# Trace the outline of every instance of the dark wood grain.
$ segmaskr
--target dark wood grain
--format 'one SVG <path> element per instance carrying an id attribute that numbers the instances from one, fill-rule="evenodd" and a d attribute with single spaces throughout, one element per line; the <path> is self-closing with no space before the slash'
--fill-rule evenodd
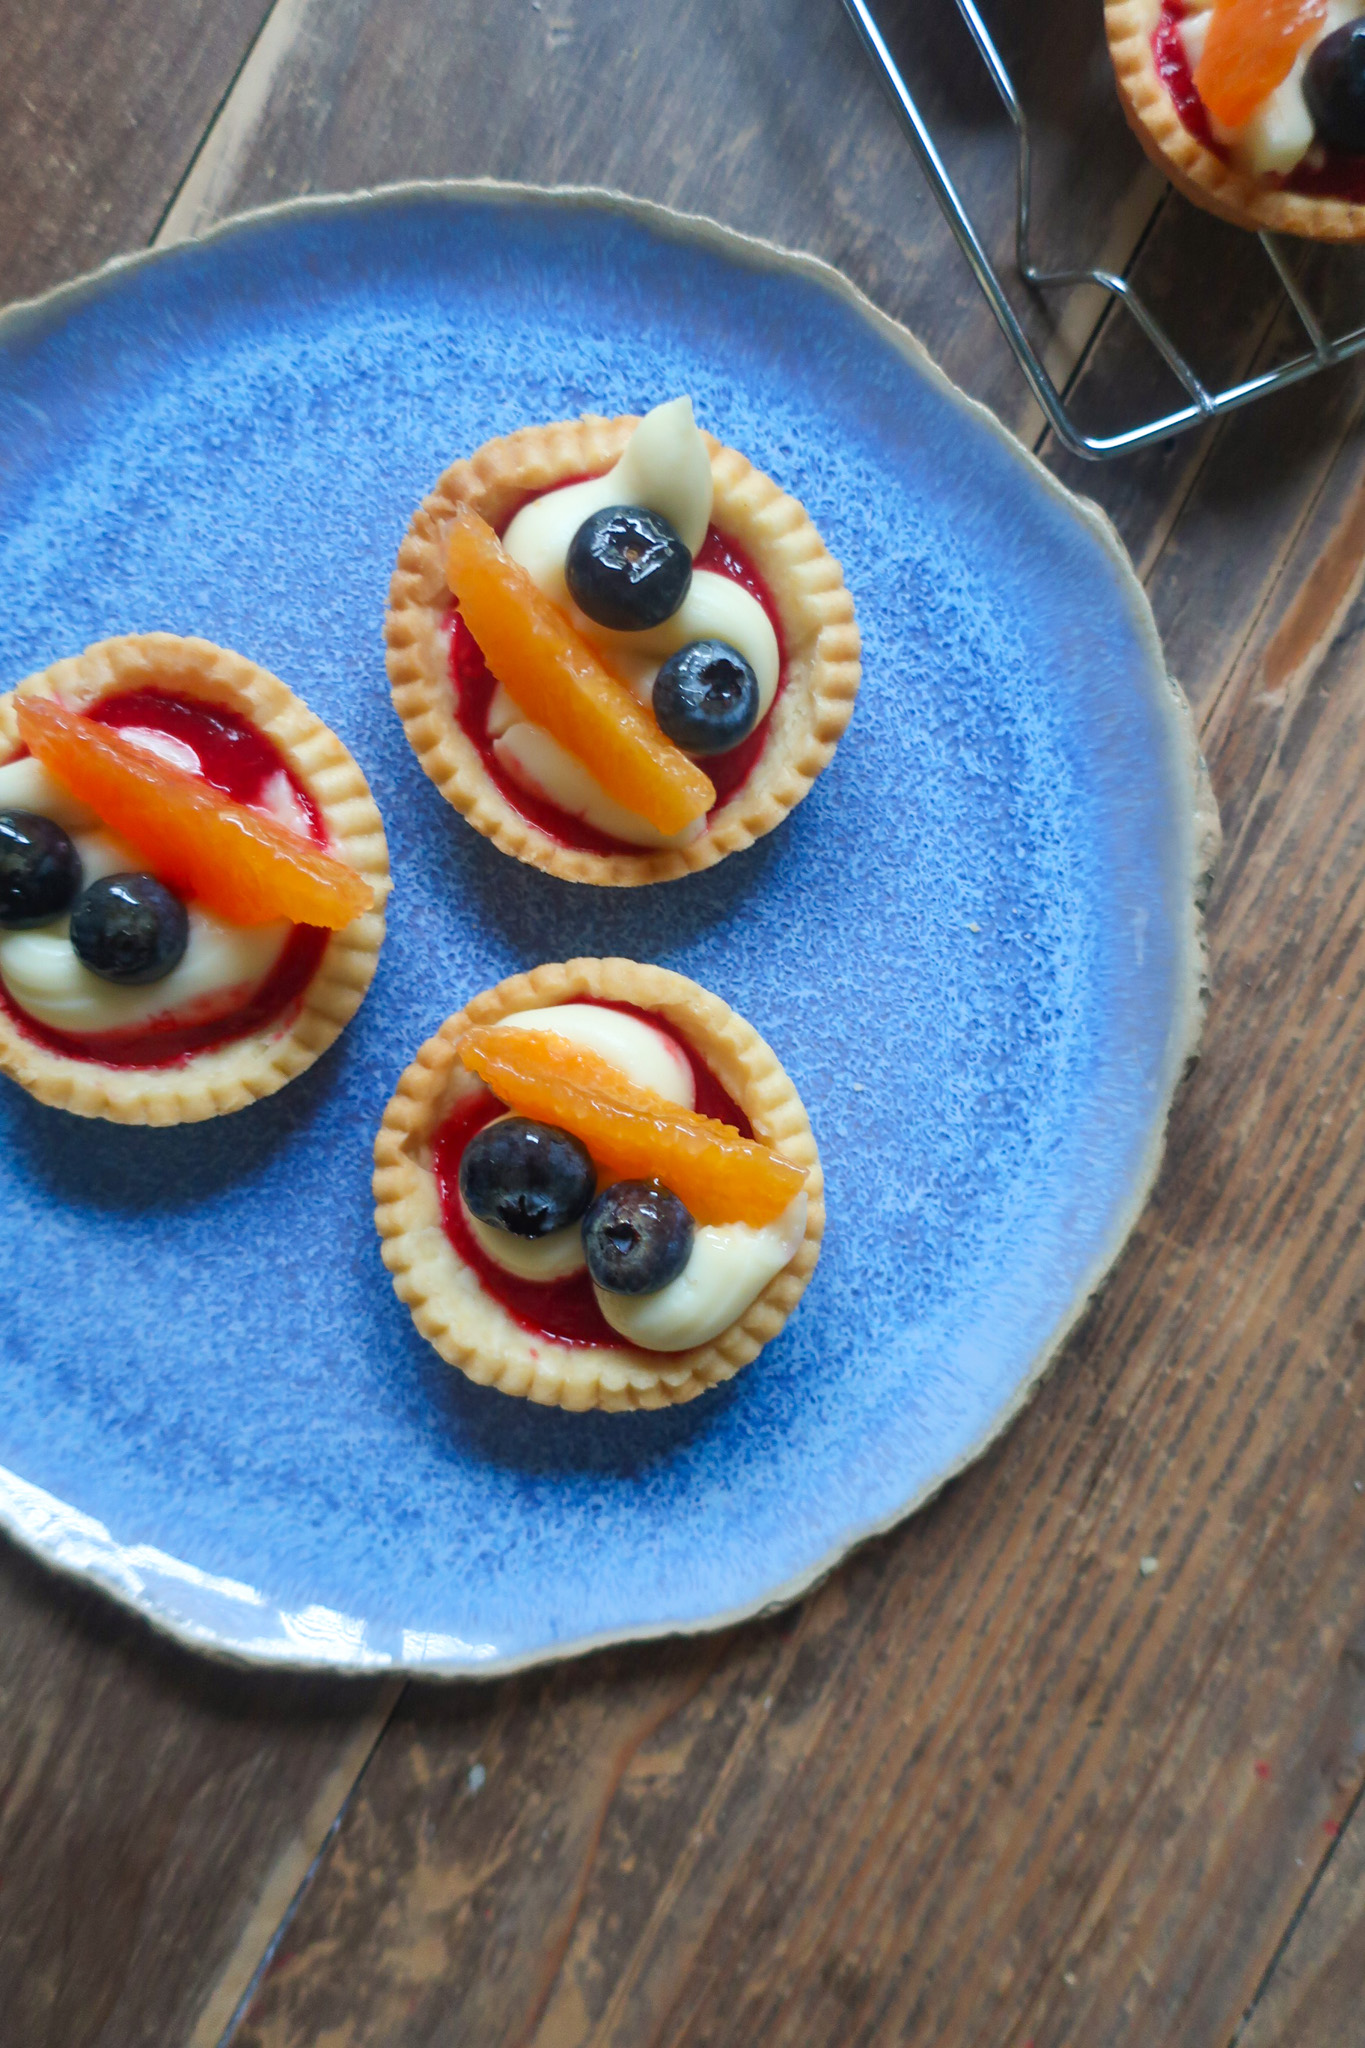
<path id="1" fill-rule="evenodd" d="M 417 176 L 476 175 L 609 186 L 723 219 L 729 225 L 825 256 L 918 331 L 954 376 L 1028 430 L 1037 414 L 909 153 L 896 117 L 838 0 L 770 0 L 760 9 L 693 0 L 643 7 L 635 0 L 518 0 L 452 10 L 440 0 L 282 0 L 167 225 L 168 234 L 189 232 L 226 212 L 303 192 L 343 190 Z M 1037 37 L 1031 0 L 1011 0 L 996 10 L 1002 37 L 1038 117 L 1037 173 L 1043 253 L 1059 261 L 1084 248 L 1121 263 L 1142 232 L 1160 189 L 1138 147 L 1093 88 L 1094 0 L 1050 0 L 1048 38 Z M 886 1 L 885 20 L 1002 255 L 1013 230 L 1013 138 L 950 0 Z M 1082 347 L 1098 305 L 1034 304 L 1020 296 L 1026 319 L 1062 374 Z M 1059 193 L 1068 194 L 1066 229 L 1049 228 Z"/>
<path id="2" fill-rule="evenodd" d="M 1359 1292 L 1351 1269 L 1360 1175 L 1340 1136 L 1355 1086 L 1330 1035 L 1294 1065 L 1298 1094 L 1255 1116 L 1285 1057 L 1279 1019 L 1255 1002 L 1216 1014 L 1209 1054 L 1181 1108 L 1173 1163 L 1136 1245 L 1062 1367 L 1002 1448 L 918 1523 L 861 1558 L 790 1622 L 736 1638 L 694 1698 L 658 1730 L 590 1827 L 543 1841 L 534 1865 L 499 1821 L 474 1850 L 446 1800 L 447 1708 L 428 1696 L 395 1724 L 340 1833 L 346 1876 L 324 1869 L 291 1932 L 289 1965 L 266 1979 L 240 2044 L 475 2038 L 492 2043 L 948 2042 L 1224 2042 L 1252 1996 L 1326 1838 L 1359 1783 L 1361 1697 L 1349 1648 L 1365 1617 L 1357 1564 L 1365 1525 L 1356 1437 Z M 1331 920 L 1292 975 L 1283 958 L 1304 928 L 1296 888 L 1314 860 L 1289 865 L 1272 837 L 1245 918 L 1224 907 L 1223 983 L 1275 986 L 1280 1010 L 1321 1009 L 1340 965 Z M 488 2010 L 498 1930 L 536 1928 L 546 1882 L 578 1915 L 549 2005 L 529 1999 L 530 1960 Z M 561 1729 L 600 1680 L 568 1672 L 529 1716 L 509 1800 L 531 1787 L 561 1813 L 578 1792 L 563 1776 Z M 1346 768 L 1337 730 L 1313 736 L 1313 792 L 1325 814 Z M 462 1705 L 456 1773 L 485 1737 Z M 489 1734 L 508 1707 L 506 1693 L 485 1705 Z M 441 1958 L 430 1980 L 416 1972 L 415 1956 Z"/>
<path id="3" fill-rule="evenodd" d="M 1278 990 L 1273 1016 L 1253 1004 L 1218 1011 L 1205 1066 L 1179 1110 L 1171 1168 L 1130 1255 L 1051 1385 L 1002 1450 L 919 1523 L 860 1559 L 792 1620 L 712 1646 L 648 1653 L 470 1697 L 410 1693 L 236 2039 L 252 2047 L 465 2037 L 493 2043 L 1133 2041 L 1226 2041 L 1263 1979 L 1358 1773 L 1347 1644 L 1364 1617 L 1355 1566 L 1363 1525 L 1340 1376 L 1322 1360 L 1348 1329 L 1352 1181 L 1317 1200 L 1318 1170 L 1351 1085 L 1334 1044 L 1295 1044 L 1299 1012 L 1320 1010 L 1340 961 L 1320 899 L 1303 900 L 1312 852 L 1296 844 L 1293 870 L 1270 856 L 1249 925 L 1232 884 L 1218 905 L 1223 985 Z M 759 128 L 716 200 L 714 131 L 675 138 L 662 99 L 599 40 L 586 47 L 609 104 L 628 107 L 631 159 L 565 76 L 578 25 L 564 15 L 537 66 L 576 112 L 525 136 L 519 52 L 507 52 L 508 104 L 477 111 L 454 145 L 427 129 L 427 81 L 405 94 L 405 59 L 375 53 L 423 30 L 378 8 L 364 17 L 375 44 L 283 47 L 204 155 L 205 185 L 186 199 L 216 208 L 298 187 L 437 170 L 601 179 L 709 210 L 834 256 L 980 389 L 998 388 L 998 366 L 933 217 L 896 236 L 885 195 L 900 139 L 826 34 L 818 81 L 785 97 L 736 61 L 723 107 L 749 96 Z M 1337 728 L 1305 733 L 1288 794 L 1246 737 L 1262 720 L 1249 646 L 1289 617 L 1297 575 L 1355 514 L 1354 380 L 1345 380 L 1085 482 L 1147 558 L 1178 668 L 1210 722 L 1235 836 L 1254 797 L 1279 803 L 1271 838 L 1336 814 L 1345 744 Z M 1169 208 L 1145 253 L 1149 269 L 1193 270 L 1210 288 L 1186 338 L 1229 375 L 1283 345 L 1261 257 L 1243 238 Z M 820 189 L 754 154 L 790 131 L 789 96 L 819 139 L 824 108 L 857 125 L 868 176 L 853 186 L 847 235 Z M 1323 664 L 1352 597 L 1338 570 L 1292 626 Z M 1291 1221 L 1263 1193 L 1290 1174 L 1303 1197 Z M 366 114 L 382 82 L 393 118 L 382 130 Z M 1326 1308 L 1307 1309 L 1325 1270 L 1337 1276 Z M 1245 1105 L 1269 1099 L 1280 1114 L 1248 1120 Z M 1081 376 L 1114 375 L 1097 350 Z M 1287 1118 L 1307 1156 L 1285 1155 Z"/>
<path id="4" fill-rule="evenodd" d="M 1359 1812 L 1325 1856 L 1321 1877 L 1288 1941 L 1264 1995 L 1232 2048 L 1299 2048 L 1318 2042 L 1352 2048 L 1365 2036 L 1365 1813 Z M 1353 1646 L 1357 1661 L 1365 1661 L 1365 1643 Z"/>
<path id="5" fill-rule="evenodd" d="M 98 1599 L 9 1554 L 0 1581 L 0 2041 L 24 2048 L 213 2048 L 377 1739 L 397 1688 L 232 1673 L 169 1647 Z"/>
<path id="6" fill-rule="evenodd" d="M 160 220 L 268 10 L 269 0 L 119 0 L 119 6 L 61 7 L 39 0 L 8 0 L 0 16 L 0 303 L 31 294 L 150 238 Z"/>
<path id="7" fill-rule="evenodd" d="M 1365 1773 L 1362 1397 L 1360 1005 L 1365 998 L 1365 801 L 1357 794 L 1365 673 L 1357 654 L 1365 475 L 1358 378 L 1351 373 L 1109 471 L 1057 465 L 1108 508 L 1145 570 L 1174 666 L 1200 711 L 1229 833 L 1213 926 L 1218 987 L 1205 1060 L 1178 1106 L 1166 1172 L 1126 1257 L 1037 1401 L 998 1449 L 915 1523 L 866 1551 L 793 1615 L 721 1639 L 624 1653 L 482 1690 L 411 1688 L 356 1785 L 383 1702 L 346 1698 L 202 1676 L 22 1582 L 52 1674 L 50 1746 L 73 1756 L 67 1776 L 24 1776 L 24 1845 L 57 1834 L 9 1953 L 38 2040 L 175 2040 L 263 1955 L 308 1842 L 341 1816 L 234 2040 L 235 2048 L 433 2044 L 877 2048 L 1226 2048 L 1356 2048 L 1359 2026 L 1360 1817 L 1340 1835 Z M 919 332 L 962 381 L 1030 429 L 1033 412 L 838 8 L 528 0 L 456 11 L 421 0 L 279 0 L 165 224 L 168 237 L 250 202 L 413 175 L 478 174 L 617 184 L 825 254 Z M 1135 248 L 1151 218 L 1153 185 L 1113 110 L 1089 0 L 993 12 L 1037 102 L 1044 192 L 1070 192 L 1065 255 Z M 1253 244 L 1173 204 L 1160 207 L 1139 260 L 1155 291 L 1198 278 L 1182 338 L 1213 373 L 1271 360 L 1289 339 Z M 1008 232 L 1008 138 L 939 21 L 887 0 L 893 34 L 923 62 L 934 108 L 999 239 Z M 1156 393 L 1131 337 L 1083 303 L 1049 339 L 1101 420 L 1111 392 Z M 146 1959 L 147 1981 L 107 1994 L 104 1938 L 62 2006 L 65 1902 L 106 1900 L 119 1945 Z M 158 1830 L 157 1780 L 209 1789 L 179 1832 Z M 102 1828 L 121 1845 L 89 1888 L 78 1847 Z M 97 1722 L 127 1731 L 121 1770 L 94 1767 Z M 1316 286 L 1345 304 L 1350 280 L 1310 259 Z"/>
<path id="8" fill-rule="evenodd" d="M 0 2041 L 21 2048 L 165 2048 L 171 2043 L 213 2048 L 374 1742 L 392 1692 L 240 1679 L 156 1646 L 146 1633 L 7 1551 L 0 1559 Z M 122 0 L 118 8 L 63 8 L 10 0 L 0 24 L 0 299 L 31 293 L 147 239 L 162 217 L 266 12 L 266 0 Z"/>

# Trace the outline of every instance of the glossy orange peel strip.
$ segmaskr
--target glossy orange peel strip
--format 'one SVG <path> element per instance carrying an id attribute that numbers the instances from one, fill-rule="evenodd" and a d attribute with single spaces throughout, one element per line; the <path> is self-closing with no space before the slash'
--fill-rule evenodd
<path id="1" fill-rule="evenodd" d="M 35 758 L 147 860 L 161 880 L 234 924 L 251 927 L 279 919 L 336 930 L 346 925 L 374 902 L 370 884 L 345 862 L 306 841 L 269 816 L 231 800 L 208 783 L 74 711 L 44 697 L 19 698 L 16 707 L 20 737 Z"/>
<path id="2" fill-rule="evenodd" d="M 1210 115 L 1232 130 L 1244 125 L 1264 100 L 1285 80 L 1303 43 L 1326 21 L 1327 0 L 1218 0 L 1192 81 Z"/>
<path id="3" fill-rule="evenodd" d="M 615 1179 L 658 1179 L 680 1198 L 698 1224 L 740 1222 L 759 1228 L 780 1216 L 806 1183 L 806 1170 L 729 1126 L 686 1109 L 630 1082 L 604 1057 L 547 1029 L 489 1026 L 471 1028 L 460 1041 L 459 1058 L 511 1111 L 571 1132 L 586 1145 L 597 1165 Z"/>
<path id="4" fill-rule="evenodd" d="M 702 769 L 666 738 L 649 712 L 516 561 L 506 553 L 491 526 L 466 507 L 456 517 L 448 537 L 448 584 L 491 672 L 525 714 L 586 767 L 608 796 L 670 836 L 705 816 L 716 802 L 716 788 Z"/>

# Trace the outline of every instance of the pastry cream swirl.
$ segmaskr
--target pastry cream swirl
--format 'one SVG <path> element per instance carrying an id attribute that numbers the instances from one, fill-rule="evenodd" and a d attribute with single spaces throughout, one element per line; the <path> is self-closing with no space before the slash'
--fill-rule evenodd
<path id="1" fill-rule="evenodd" d="M 655 408 L 638 424 L 615 467 L 603 476 L 547 492 L 521 508 L 504 533 L 503 546 L 606 658 L 609 666 L 648 706 L 660 667 L 670 655 L 699 640 L 718 639 L 735 648 L 751 664 L 759 687 L 759 718 L 767 714 L 776 692 L 781 664 L 776 636 L 762 604 L 731 578 L 696 569 L 681 608 L 659 626 L 637 632 L 613 632 L 585 616 L 571 601 L 565 580 L 565 561 L 575 533 L 589 514 L 618 503 L 638 505 L 667 517 L 695 557 L 705 539 L 711 516 L 713 488 L 709 454 L 696 423 L 690 398 L 684 396 Z M 703 820 L 669 837 L 607 796 L 589 770 L 540 727 L 526 720 L 507 692 L 499 687 L 489 707 L 488 730 L 495 755 L 512 779 L 622 843 L 654 848 L 687 844 L 705 829 Z"/>
<path id="2" fill-rule="evenodd" d="M 604 1319 L 627 1341 L 645 1350 L 680 1351 L 708 1342 L 735 1321 L 796 1252 L 805 1233 L 807 1197 L 803 1190 L 777 1220 L 759 1230 L 739 1223 L 697 1226 L 686 1267 L 671 1283 L 651 1295 L 617 1295 L 593 1286 Z M 510 1028 L 544 1028 L 586 1045 L 612 1062 L 633 1083 L 689 1108 L 695 1104 L 695 1088 L 689 1063 L 676 1045 L 662 1032 L 636 1018 L 593 1004 L 567 1004 L 542 1010 L 515 1012 L 499 1021 Z M 464 1218 L 484 1254 L 520 1279 L 550 1281 L 582 1270 L 584 1262 L 579 1224 L 536 1240 L 520 1239 L 479 1222 L 465 1207 Z"/>
<path id="3" fill-rule="evenodd" d="M 0 980 L 17 1007 L 44 1027 L 74 1036 L 136 1030 L 154 1021 L 206 1021 L 240 1007 L 260 987 L 278 961 L 292 929 L 286 920 L 242 929 L 193 904 L 188 907 L 189 937 L 184 956 L 167 977 L 146 986 L 119 986 L 93 973 L 77 957 L 68 937 L 69 915 L 38 928 L 0 933 Z M 51 819 L 71 836 L 81 859 L 83 886 L 112 873 L 142 871 L 146 864 L 139 854 L 102 827 L 97 817 L 32 757 L 0 765 L 0 810 L 25 810 Z"/>

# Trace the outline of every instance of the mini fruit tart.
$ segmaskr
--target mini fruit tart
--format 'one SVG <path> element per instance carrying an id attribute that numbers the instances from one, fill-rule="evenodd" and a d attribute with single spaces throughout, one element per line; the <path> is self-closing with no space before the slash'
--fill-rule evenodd
<path id="1" fill-rule="evenodd" d="M 1124 111 L 1148 154 L 1187 197 L 1237 225 L 1325 240 L 1352 241 L 1365 238 L 1365 0 L 1141 0 L 1106 0 L 1106 28 Z"/>
<path id="2" fill-rule="evenodd" d="M 709 866 L 771 830 L 804 795 L 830 759 L 850 716 L 859 680 L 859 639 L 843 575 L 802 508 L 740 454 L 699 431 L 685 396 L 638 418 L 590 418 L 521 430 L 454 464 L 416 513 L 398 556 L 387 621 L 388 667 L 395 704 L 420 763 L 448 801 L 505 852 L 565 879 L 618 887 L 664 880 Z"/>
<path id="3" fill-rule="evenodd" d="M 384 1259 L 421 1335 L 474 1381 L 571 1410 L 657 1407 L 687 1401 L 744 1367 L 784 1327 L 816 1265 L 824 1220 L 820 1160 L 802 1102 L 768 1045 L 719 999 L 677 973 L 628 961 L 582 959 L 521 974 L 478 996 L 421 1048 L 390 1101 L 376 1140 L 374 1190 Z"/>
<path id="4" fill-rule="evenodd" d="M 218 1116 L 273 1092 L 313 1063 L 355 1013 L 372 979 L 383 934 L 389 871 L 383 827 L 362 772 L 338 738 L 278 679 L 247 659 L 199 640 L 159 633 L 110 639 L 27 679 L 0 700 L 0 1068 L 44 1104 L 125 1123 L 166 1125 Z"/>

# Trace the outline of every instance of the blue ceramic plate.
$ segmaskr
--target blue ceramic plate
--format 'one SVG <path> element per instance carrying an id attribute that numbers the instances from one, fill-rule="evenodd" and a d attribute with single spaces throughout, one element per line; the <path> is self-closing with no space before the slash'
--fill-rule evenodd
<path id="1" fill-rule="evenodd" d="M 1122 1243 L 1152 1183 L 1170 1098 L 1198 1027 L 1198 757 L 1139 588 L 1109 529 L 945 381 L 910 340 L 825 267 L 640 204 L 467 184 L 287 207 L 244 219 L 199 242 L 117 265 L 0 321 L 0 684 L 125 629 L 205 634 L 275 669 L 337 730 L 362 763 L 386 818 L 397 886 L 375 990 L 334 1051 L 277 1097 L 216 1123 L 152 1132 L 71 1119 L 1 1081 L 0 1514 L 21 1543 L 108 1589 L 181 1638 L 235 1658 L 357 1669 L 492 1672 L 609 1641 L 715 1626 L 795 1596 L 861 1538 L 901 1518 L 982 1449 L 1020 1405 Z M 802 499 L 846 569 L 864 635 L 864 690 L 832 769 L 778 832 L 713 871 L 644 892 L 570 887 L 502 857 L 449 810 L 419 769 L 388 702 L 380 636 L 390 566 L 412 508 L 452 457 L 524 422 L 640 409 L 688 391 L 702 421 Z M 773 1043 L 805 1098 L 827 1167 L 829 1228 L 814 1283 L 783 1337 L 732 1383 L 673 1413 L 575 1417 L 471 1386 L 420 1341 L 384 1274 L 371 1218 L 370 1147 L 385 1101 L 414 1048 L 475 991 L 537 961 L 616 953 L 672 965 L 723 995 Z"/>

